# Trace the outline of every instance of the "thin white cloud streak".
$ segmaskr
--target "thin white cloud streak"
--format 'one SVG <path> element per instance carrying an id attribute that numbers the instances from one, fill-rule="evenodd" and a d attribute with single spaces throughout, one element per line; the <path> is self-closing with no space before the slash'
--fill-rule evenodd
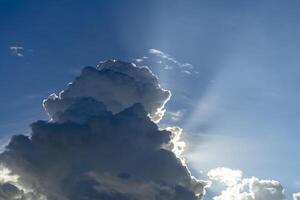
<path id="1" fill-rule="evenodd" d="M 183 65 L 168 54 L 156 49 L 149 49 L 149 53 L 152 54 L 153 54 L 160 57 L 170 61 L 174 63 L 175 64 L 179 64 L 177 65 L 181 66 Z"/>
<path id="2" fill-rule="evenodd" d="M 151 54 L 155 55 L 159 57 L 167 60 L 174 64 L 183 69 L 185 69 L 184 71 L 192 70 L 193 68 L 193 66 L 191 64 L 187 63 L 182 63 L 177 60 L 168 54 L 159 50 L 155 49 L 149 49 L 149 54 Z"/>
<path id="3" fill-rule="evenodd" d="M 143 64 L 148 61 L 151 60 L 162 67 L 163 67 L 164 70 L 178 70 L 178 72 L 188 75 L 190 75 L 198 72 L 195 71 L 193 65 L 189 63 L 183 63 L 175 59 L 175 58 L 168 54 L 160 50 L 154 49 L 149 49 L 148 54 L 147 56 L 144 56 L 140 58 L 135 59 L 134 62 L 136 62 L 138 64 Z"/>

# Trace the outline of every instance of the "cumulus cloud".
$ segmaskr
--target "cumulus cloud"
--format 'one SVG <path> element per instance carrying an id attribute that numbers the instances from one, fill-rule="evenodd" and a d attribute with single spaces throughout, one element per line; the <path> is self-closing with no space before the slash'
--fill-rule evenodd
<path id="1" fill-rule="evenodd" d="M 5 151 L 0 156 L 0 161 L 12 176 L 17 176 L 16 181 L 3 181 L 4 186 L 0 186 L 0 195 L 8 195 L 2 198 L 8 200 L 12 199 L 23 200 L 30 196 L 30 200 L 89 200 L 101 199 L 106 200 L 200 200 L 204 192 L 205 183 L 198 180 L 192 176 L 182 159 L 178 157 L 184 148 L 184 143 L 178 141 L 182 130 L 176 126 L 161 131 L 153 120 L 161 117 L 161 112 L 165 103 L 170 96 L 170 92 L 160 88 L 157 78 L 146 68 L 138 68 L 131 64 L 118 61 L 108 61 L 100 64 L 96 69 L 91 67 L 84 68 L 80 76 L 58 95 L 52 95 L 44 101 L 44 106 L 52 120 L 48 121 L 38 121 L 31 124 L 32 132 L 30 136 L 20 135 L 13 136 Z"/>
<path id="2" fill-rule="evenodd" d="M 293 196 L 293 200 L 300 200 L 300 193 L 294 193 Z"/>
<path id="3" fill-rule="evenodd" d="M 242 171 L 238 170 L 233 170 L 228 168 L 220 167 L 221 168 L 216 168 L 211 170 L 208 172 L 208 176 L 211 180 L 215 180 L 219 181 L 223 183 L 227 186 L 233 186 L 235 185 L 241 180 L 242 176 Z"/>
<path id="4" fill-rule="evenodd" d="M 169 100 L 171 93 L 168 91 L 163 89 L 159 86 L 157 77 L 146 67 L 136 67 L 135 64 L 112 60 L 108 60 L 99 64 L 96 69 L 92 67 L 87 67 L 83 69 L 80 76 L 76 78 L 73 82 L 69 84 L 67 89 L 59 93 L 59 95 L 53 94 L 49 96 L 49 98 L 44 101 L 44 107 L 54 121 L 56 121 L 60 114 L 64 112 L 74 101 L 76 101 L 82 97 L 90 97 L 104 104 L 108 110 L 117 113 L 131 106 L 136 103 L 141 103 L 150 116 L 153 121 L 159 121 L 163 115 L 165 103 Z"/>
<path id="5" fill-rule="evenodd" d="M 234 170 L 226 168 L 217 168 L 208 172 L 208 176 L 214 181 L 222 182 L 226 187 L 226 189 L 222 191 L 220 195 L 213 197 L 214 200 L 285 200 L 284 189 L 278 181 L 270 180 L 261 180 L 255 177 L 249 178 L 243 178 L 241 170 Z"/>
<path id="6" fill-rule="evenodd" d="M 11 52 L 11 54 L 15 56 L 22 57 L 23 55 L 23 53 L 24 47 L 20 46 L 10 46 L 9 48 Z"/>

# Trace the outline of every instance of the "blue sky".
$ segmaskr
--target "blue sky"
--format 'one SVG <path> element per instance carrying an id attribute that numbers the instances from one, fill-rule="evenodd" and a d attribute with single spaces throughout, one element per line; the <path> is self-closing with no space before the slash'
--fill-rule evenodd
<path id="1" fill-rule="evenodd" d="M 192 74 L 181 73 L 180 66 L 169 71 L 156 62 L 152 61 L 152 69 L 158 75 L 163 86 L 172 90 L 173 96 L 168 106 L 169 115 L 180 111 L 180 119 L 167 122 L 182 126 L 189 146 L 186 153 L 187 158 L 195 172 L 222 166 L 241 170 L 248 176 L 256 176 L 260 178 L 273 179 L 280 181 L 290 193 L 300 191 L 299 131 L 300 105 L 299 101 L 300 59 L 298 55 L 300 51 L 299 1 L 138 1 L 116 1 L 22 1 L 0 0 L 0 7 L 0 125 L 0 134 L 3 139 L 8 135 L 27 132 L 30 123 L 38 119 L 47 119 L 40 102 L 50 94 L 59 91 L 69 83 L 84 65 L 96 65 L 98 61 L 113 58 L 129 61 L 149 55 L 149 49 L 156 49 L 167 53 L 182 64 L 189 63 L 193 66 Z M 10 47 L 24 47 L 17 50 Z"/>

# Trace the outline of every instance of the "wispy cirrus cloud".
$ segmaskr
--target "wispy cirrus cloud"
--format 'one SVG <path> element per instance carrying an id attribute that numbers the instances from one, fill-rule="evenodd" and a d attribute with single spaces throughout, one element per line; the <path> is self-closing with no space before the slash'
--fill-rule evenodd
<path id="1" fill-rule="evenodd" d="M 179 61 L 170 55 L 169 54 L 157 49 L 149 49 L 147 56 L 144 56 L 140 58 L 135 59 L 134 61 L 138 64 L 144 64 L 150 61 L 155 63 L 162 67 L 165 70 L 177 70 L 182 73 L 188 75 L 190 75 L 194 73 L 199 73 L 194 70 L 194 66 L 192 64 L 188 63 L 184 63 Z"/>
<path id="2" fill-rule="evenodd" d="M 152 54 L 156 56 L 161 59 L 160 62 L 162 64 L 168 64 L 163 61 L 164 60 L 169 61 L 170 64 L 173 64 L 173 66 L 178 67 L 182 70 L 180 71 L 187 74 L 191 74 L 192 72 L 191 70 L 195 67 L 189 63 L 182 63 L 177 60 L 170 55 L 166 53 L 156 49 L 149 49 L 149 54 Z M 165 69 L 168 70 L 173 68 L 169 66 L 171 65 L 165 65 Z"/>

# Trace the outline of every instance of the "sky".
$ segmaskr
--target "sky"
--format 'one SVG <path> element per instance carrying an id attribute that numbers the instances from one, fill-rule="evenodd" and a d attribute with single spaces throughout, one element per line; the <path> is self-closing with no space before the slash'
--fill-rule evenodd
<path id="1" fill-rule="evenodd" d="M 158 1 L 118 0 L 106 1 L 36 1 L 0 0 L 0 91 L 0 129 L 1 145 L 3 146 L 11 135 L 30 133 L 29 124 L 36 120 L 49 118 L 43 110 L 42 102 L 50 93 L 62 91 L 67 83 L 73 80 L 84 66 L 94 66 L 100 61 L 108 59 L 117 59 L 148 66 L 158 76 L 161 86 L 172 91 L 172 97 L 168 103 L 165 118 L 160 122 L 161 126 L 177 125 L 183 128 L 183 136 L 187 145 L 184 155 L 193 173 L 200 177 L 216 167 L 224 167 L 241 170 L 246 177 L 255 177 L 280 181 L 288 194 L 300 191 L 300 184 L 299 133 L 300 106 L 298 88 L 300 77 L 300 60 L 298 54 L 300 50 L 299 1 L 203 1 Z"/>

